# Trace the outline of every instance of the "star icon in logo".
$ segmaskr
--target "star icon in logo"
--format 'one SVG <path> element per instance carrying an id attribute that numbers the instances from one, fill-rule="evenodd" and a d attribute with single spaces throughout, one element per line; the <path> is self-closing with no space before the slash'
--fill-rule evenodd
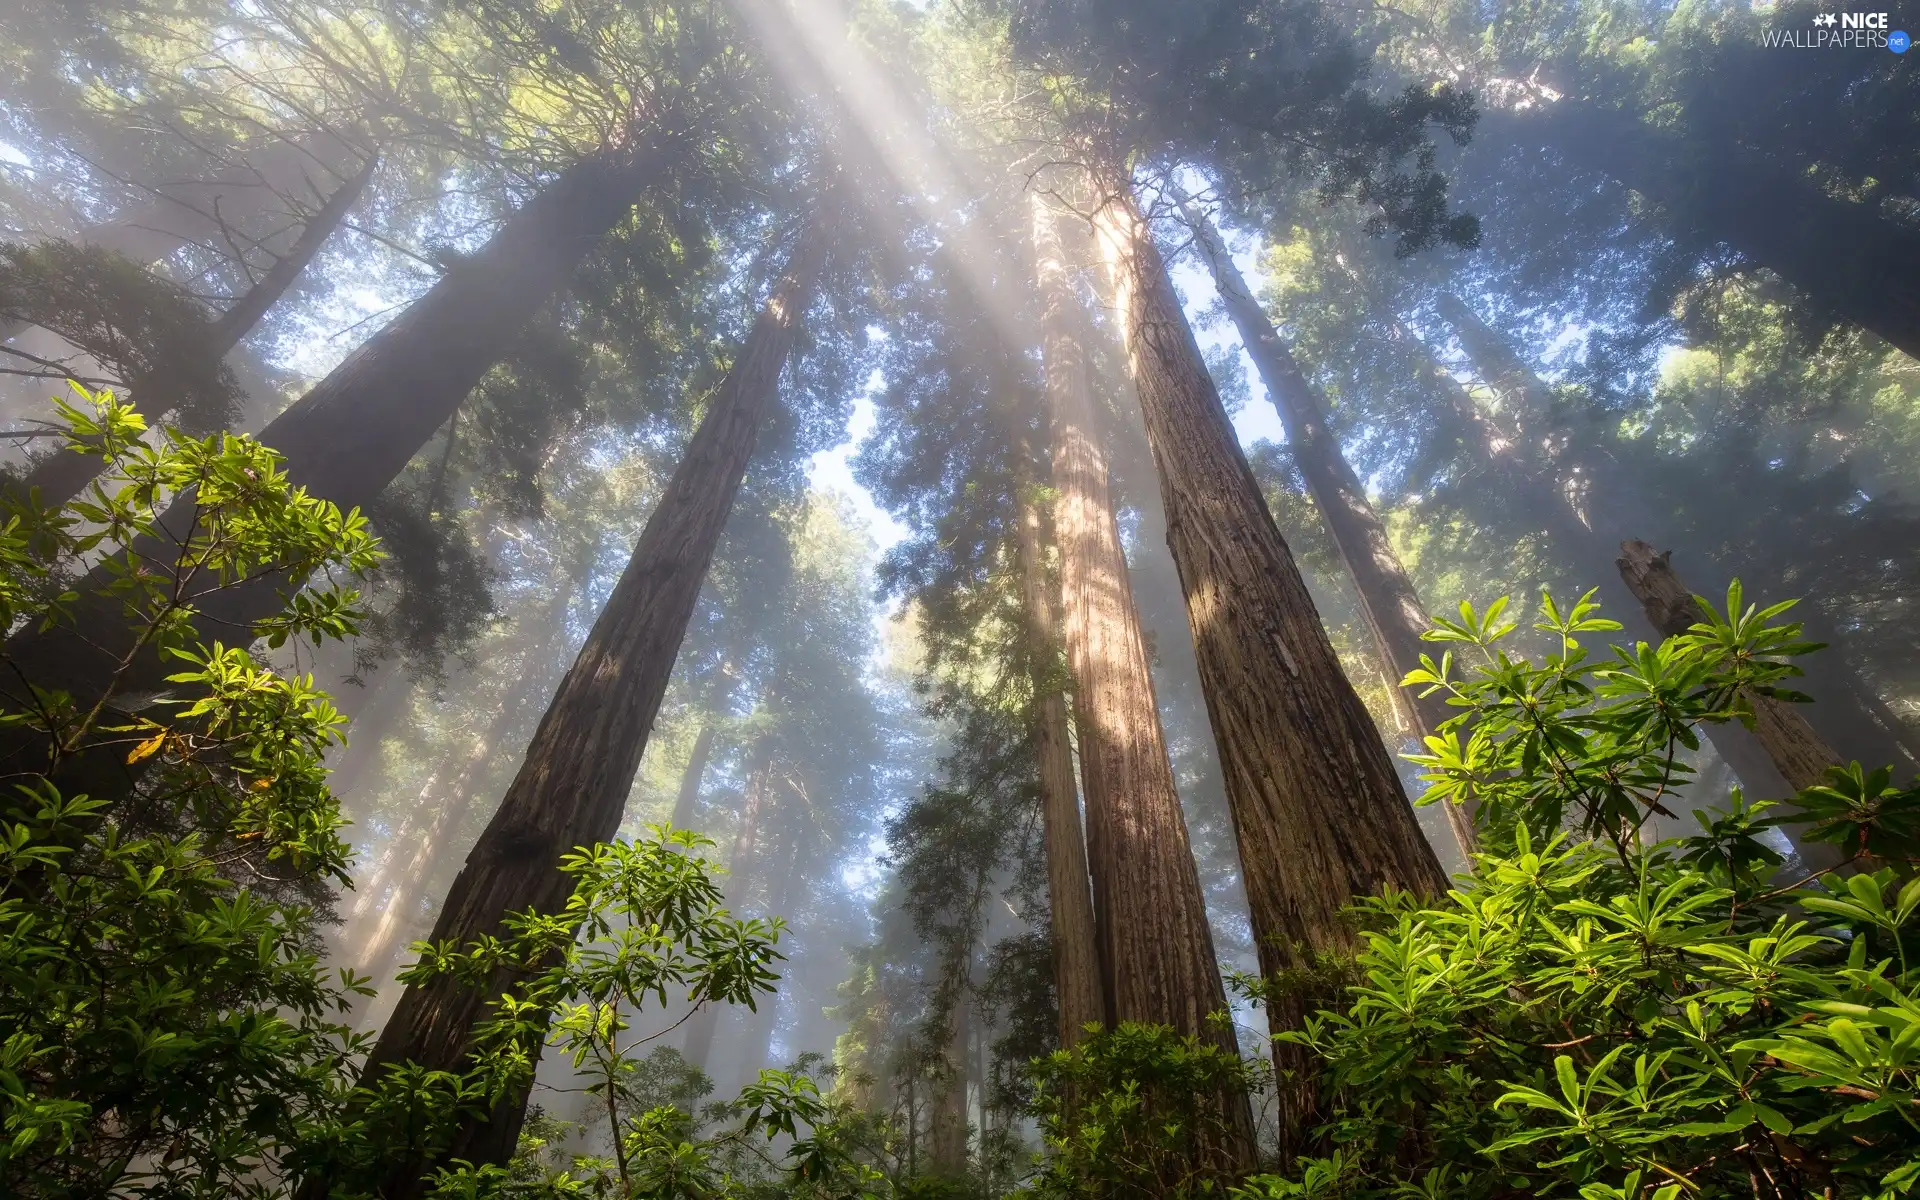
<path id="1" fill-rule="evenodd" d="M 1817 26 L 1826 26 L 1831 27 L 1837 23 L 1837 15 L 1831 12 L 1824 12 L 1816 15 L 1813 19 L 1813 24 Z"/>

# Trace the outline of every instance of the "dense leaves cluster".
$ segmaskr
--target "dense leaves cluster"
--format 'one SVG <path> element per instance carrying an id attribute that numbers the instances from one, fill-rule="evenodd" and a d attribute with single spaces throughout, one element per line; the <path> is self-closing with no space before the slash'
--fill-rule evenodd
<path id="1" fill-rule="evenodd" d="M 335 1020 L 353 980 L 335 980 L 314 954 L 315 912 L 298 898 L 345 876 L 347 861 L 320 754 L 340 739 L 341 718 L 308 678 L 272 673 L 241 648 L 197 643 L 192 617 L 213 593 L 276 570 L 362 572 L 378 555 L 359 520 L 288 486 L 271 452 L 242 437 L 189 438 L 170 430 L 144 444 L 140 417 L 107 395 L 64 408 L 70 444 L 103 457 L 109 468 L 86 497 L 62 510 L 13 511 L 0 534 L 0 618 L 7 626 L 68 620 L 63 578 L 81 558 L 154 532 L 158 505 L 189 490 L 197 499 L 193 528 L 181 530 L 172 562 L 115 550 L 111 589 L 141 640 L 159 644 L 175 661 L 170 693 L 137 698 L 113 687 L 89 709 L 12 671 L 0 697 L 8 770 L 0 815 L 0 1187 L 13 1194 L 246 1194 L 260 1189 L 253 1173 L 276 1163 L 326 1103 L 351 1042 Z M 359 618 L 352 589 L 323 581 L 252 633 L 273 643 L 346 634 Z M 142 774 L 133 800 L 110 808 L 67 784 L 107 760 Z"/>
<path id="2" fill-rule="evenodd" d="M 1654 822 L 1681 801 L 1700 725 L 1741 719 L 1754 695 L 1779 694 L 1801 644 L 1797 625 L 1774 623 L 1787 606 L 1744 610 L 1735 588 L 1722 615 L 1682 636 L 1590 658 L 1581 636 L 1615 628 L 1583 600 L 1564 610 L 1548 599 L 1537 627 L 1560 644 L 1536 663 L 1512 657 L 1501 644 L 1517 631 L 1499 604 L 1442 624 L 1433 636 L 1481 658 L 1462 678 L 1450 655 L 1408 681 L 1445 690 L 1464 711 L 1421 755 L 1434 798 L 1477 799 L 1488 848 L 1443 906 L 1387 895 L 1362 905 L 1365 941 L 1342 1006 L 1281 1037 L 1310 1047 L 1323 1062 L 1328 1119 L 1318 1132 L 1326 1153 L 1259 1183 L 1272 1196 L 1455 1196 L 1904 1195 L 1920 1178 L 1915 1142 L 1920 982 L 1913 969 L 1920 885 L 1913 876 L 1920 791 L 1892 786 L 1886 770 L 1834 769 L 1830 782 L 1782 804 L 1744 800 L 1700 811 L 1695 835 L 1659 841 Z M 1839 845 L 1846 862 L 1822 872 L 1783 864 L 1766 835 L 1785 825 L 1803 842 Z"/>

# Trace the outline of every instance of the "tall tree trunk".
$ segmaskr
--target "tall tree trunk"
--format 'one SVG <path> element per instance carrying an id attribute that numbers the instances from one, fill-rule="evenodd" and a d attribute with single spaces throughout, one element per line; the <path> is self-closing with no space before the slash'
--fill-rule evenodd
<path id="1" fill-rule="evenodd" d="M 710 714 L 702 721 L 681 780 L 669 824 L 673 829 L 690 829 L 697 813 L 702 784 L 715 742 L 717 717 Z"/>
<path id="2" fill-rule="evenodd" d="M 968 1117 L 967 1094 L 971 1004 L 964 991 L 955 1002 L 948 1045 L 943 1055 L 937 1080 L 938 1093 L 931 1118 L 930 1141 L 931 1168 L 936 1175 L 950 1179 L 965 1177 L 968 1164 Z"/>
<path id="3" fill-rule="evenodd" d="M 1048 879 L 1054 979 L 1058 1001 L 1059 1040 L 1063 1048 L 1076 1044 L 1087 1025 L 1106 1021 L 1108 1008 L 1103 992 L 1098 938 L 1070 739 L 1055 609 L 1056 598 L 1044 559 L 1042 519 L 1030 479 L 1022 478 L 1019 482 L 1017 551 L 1036 699 L 1035 732 Z M 1020 463 L 1031 462 L 1025 447 L 1020 447 Z"/>
<path id="4" fill-rule="evenodd" d="M 1570 447 L 1552 460 L 1554 470 L 1577 477 L 1578 486 L 1589 493 L 1585 514 L 1573 509 L 1568 487 L 1549 488 L 1572 518 L 1561 520 L 1577 529 L 1567 546 L 1570 557 L 1602 583 L 1610 604 L 1627 604 L 1614 585 L 1616 549 L 1622 541 L 1661 531 L 1666 524 L 1607 452 Z M 1810 717 L 1842 759 L 1857 759 L 1869 765 L 1920 766 L 1909 746 L 1910 735 L 1841 652 L 1813 654 L 1802 665 L 1808 674 L 1799 686 L 1816 700 Z M 1443 319 L 1453 328 L 1479 376 L 1509 403 L 1524 422 L 1547 413 L 1550 392 L 1504 335 L 1487 325 L 1458 297 L 1442 291 L 1435 298 Z M 1773 796 L 1799 790 L 1792 776 L 1773 769 L 1777 758 L 1741 726 L 1710 726 L 1709 736 L 1749 790 Z M 1815 605 L 1813 623 L 1824 624 Z"/>
<path id="5" fill-rule="evenodd" d="M 779 1022 L 779 995 L 765 996 L 757 1011 L 752 1011 L 748 1017 L 750 1036 L 738 1073 L 739 1085 L 743 1087 L 756 1081 L 761 1070 L 775 1067 L 771 1060 L 771 1043 Z M 791 831 L 786 838 L 784 860 L 773 877 L 764 880 L 767 903 L 764 916 L 785 918 L 795 891 L 796 874 L 803 850 L 803 838 L 799 831 Z"/>
<path id="6" fill-rule="evenodd" d="M 518 911 L 558 912 L 571 894 L 571 879 L 559 870 L 560 859 L 574 848 L 614 836 L 705 575 L 790 352 L 826 252 L 825 226 L 814 220 L 808 227 L 677 467 L 610 599 L 537 729 L 522 768 L 452 887 L 431 939 L 464 942 L 499 930 L 504 916 Z M 410 1061 L 436 1070 L 457 1070 L 468 1051 L 472 1026 L 486 1015 L 490 995 L 445 978 L 407 989 L 367 1063 L 366 1078 L 376 1079 L 391 1065 Z M 515 1146 L 528 1094 L 524 1088 L 503 1100 L 489 1119 L 466 1126 L 446 1156 L 476 1163 L 505 1162 Z M 426 1163 L 410 1163 L 391 1175 L 383 1192 L 391 1200 L 421 1194 Z"/>
<path id="7" fill-rule="evenodd" d="M 1387 679 L 1391 699 L 1420 744 L 1454 714 L 1439 693 L 1427 697 L 1399 684 L 1432 649 L 1420 636 L 1433 624 L 1384 527 L 1329 423 L 1323 396 L 1301 371 L 1289 347 L 1252 294 L 1210 220 L 1190 205 L 1183 205 L 1185 217 L 1209 266 L 1218 291 L 1281 419 L 1295 461 L 1355 587 L 1361 612 Z M 1471 855 L 1475 848 L 1473 813 L 1466 805 L 1447 803 L 1443 807 L 1462 854 Z"/>
<path id="8" fill-rule="evenodd" d="M 378 158 L 369 155 L 360 171 L 340 186 L 306 224 L 287 254 L 276 259 L 268 271 L 212 323 L 207 350 L 211 357 L 224 358 L 292 286 L 358 200 L 376 169 Z M 48 507 L 62 507 L 80 494 L 101 472 L 101 458 L 63 447 L 40 459 L 21 481 L 7 485 L 21 496 L 37 488 L 41 505 Z M 129 403 L 146 399 L 140 396 L 129 396 Z"/>
<path id="9" fill-rule="evenodd" d="M 756 751 L 755 762 L 748 772 L 743 807 L 727 863 L 728 870 L 736 900 L 752 871 L 758 850 L 760 826 L 765 814 L 767 792 L 770 787 L 771 752 L 763 743 Z M 703 1073 L 708 1069 L 722 1006 L 710 1000 L 701 1004 L 689 1020 L 688 1029 L 682 1044 L 682 1056 Z"/>
<path id="10" fill-rule="evenodd" d="M 1181 576 L 1200 674 L 1233 813 L 1252 925 L 1263 972 L 1269 978 L 1309 962 L 1315 952 L 1348 953 L 1355 942 L 1341 911 L 1355 898 L 1394 888 L 1434 897 L 1443 893 L 1446 879 L 1417 822 L 1375 723 L 1339 665 L 1298 568 L 1271 517 L 1207 371 L 1128 178 L 1109 174 L 1096 220 L 1114 274 L 1119 318 L 1160 480 L 1171 551 Z M 1276 1045 L 1283 1150 L 1298 1147 L 1315 1111 L 1315 1089 L 1306 1058 L 1293 1047 Z M 1304 996 L 1268 1004 L 1274 1030 L 1297 1028 L 1311 1001 Z"/>
<path id="11" fill-rule="evenodd" d="M 1749 692 L 1744 698 L 1754 713 L 1753 734 L 1791 789 L 1797 791 L 1825 782 L 1826 768 L 1840 763 L 1840 757 L 1819 735 L 1795 705 Z M 1625 583 L 1641 603 L 1649 623 L 1664 636 L 1676 636 L 1705 621 L 1707 615 L 1671 566 L 1671 551 L 1657 553 L 1649 543 L 1631 539 L 1621 544 L 1617 567 Z M 1839 848 L 1828 843 L 1806 841 L 1801 826 L 1787 827 L 1804 865 L 1815 870 L 1833 867 L 1843 860 Z"/>
<path id="12" fill-rule="evenodd" d="M 1744 256 L 1772 270 L 1823 304 L 1916 358 L 1920 358 L 1920 236 L 1883 217 L 1875 206 L 1830 197 L 1803 173 L 1767 161 L 1734 144 L 1705 155 L 1651 130 L 1630 114 L 1573 102 L 1561 102 L 1515 122 L 1575 163 L 1606 174 L 1668 209 L 1677 232 L 1731 245 Z"/>
<path id="13" fill-rule="evenodd" d="M 698 811 L 701 788 L 716 738 L 718 724 L 726 718 L 748 642 L 747 623 L 745 617 L 737 617 L 730 633 L 725 654 L 717 669 L 719 677 L 712 685 L 706 700 L 704 717 L 682 776 L 670 822 L 671 828 L 692 829 Z"/>
<path id="14" fill-rule="evenodd" d="M 1452 407 L 1469 418 L 1478 440 L 1470 449 L 1503 487 L 1519 498 L 1514 510 L 1532 521 L 1575 571 L 1579 588 L 1597 588 L 1605 611 L 1624 616 L 1640 607 L 1613 564 L 1619 542 L 1598 525 L 1618 526 L 1622 537 L 1633 520 L 1652 520 L 1631 490 L 1619 499 L 1626 511 L 1615 516 L 1610 488 L 1596 485 L 1594 466 L 1569 453 L 1533 445 L 1517 448 L 1495 431 L 1466 390 L 1423 343 L 1391 314 L 1382 312 L 1400 334 L 1419 346 L 1425 361 L 1425 374 L 1447 393 Z M 1523 439 L 1547 409 L 1548 388 L 1529 371 L 1519 369 L 1519 357 L 1457 297 L 1442 290 L 1434 299 L 1443 320 L 1454 330 L 1478 375 L 1501 397 L 1518 421 Z M 1782 795 L 1791 790 L 1751 731 L 1737 726 L 1712 726 L 1707 732 L 1717 751 L 1746 787 L 1757 794 Z"/>
<path id="15" fill-rule="evenodd" d="M 446 421 L 540 306 L 560 289 L 580 261 L 626 213 L 652 174 L 665 165 L 663 154 L 643 142 L 613 146 L 575 164 L 510 217 L 483 249 L 453 266 L 431 289 L 264 429 L 259 440 L 283 453 L 289 481 L 346 509 L 369 506 Z M 45 629 L 30 626 L 9 638 L 6 654 L 36 686 L 66 690 L 83 709 L 110 691 L 159 691 L 172 668 L 155 653 L 139 653 L 123 672 L 118 664 L 133 648 L 118 596 L 105 594 L 111 573 L 99 567 L 80 586 L 70 621 Z M 200 626 L 209 642 L 273 614 L 304 581 L 267 576 L 208 595 Z M 132 781 L 119 755 L 81 754 L 61 766 L 62 785 L 105 800 L 125 795 Z M 134 547 L 148 558 L 168 562 L 196 516 L 191 496 L 176 500 L 160 520 L 165 532 Z M 6 770 L 37 770 L 45 764 L 45 744 L 15 735 L 0 741 L 0 760 Z"/>
<path id="16" fill-rule="evenodd" d="M 1201 889 L 1176 788 L 1112 504 L 1104 442 L 1096 420 L 1084 354 L 1073 315 L 1076 298 L 1051 214 L 1035 208 L 1035 259 L 1044 306 L 1042 329 L 1046 389 L 1052 409 L 1053 482 L 1058 493 L 1055 526 L 1061 557 L 1064 639 L 1074 685 L 1082 780 L 1087 793 L 1087 840 L 1110 1026 L 1123 1020 L 1161 1024 L 1237 1053 L 1233 1031 L 1209 1020 L 1227 1007 Z M 1244 1094 L 1222 1098 L 1234 1135 L 1216 1149 L 1224 1169 L 1237 1170 L 1252 1162 L 1251 1112 Z"/>

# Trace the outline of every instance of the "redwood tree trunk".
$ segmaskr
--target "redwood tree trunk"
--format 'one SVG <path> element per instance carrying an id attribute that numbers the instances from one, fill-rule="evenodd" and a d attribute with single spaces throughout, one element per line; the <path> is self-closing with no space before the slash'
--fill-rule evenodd
<path id="1" fill-rule="evenodd" d="M 1374 721 L 1344 675 L 1300 574 L 1250 471 L 1127 179 L 1116 172 L 1108 177 L 1096 220 L 1115 276 L 1118 315 L 1160 479 L 1171 550 L 1181 578 L 1199 669 L 1234 819 L 1255 941 L 1266 977 L 1309 963 L 1312 952 L 1348 952 L 1355 942 L 1341 911 L 1355 898 L 1395 888 L 1431 897 L 1444 893 L 1445 877 L 1419 826 Z M 1314 1087 L 1303 1054 L 1276 1046 L 1283 1149 L 1297 1146 L 1314 1113 Z M 1294 996 L 1268 1005 L 1274 1030 L 1296 1028 L 1309 1000 Z"/>
<path id="2" fill-rule="evenodd" d="M 939 1090 L 931 1116 L 930 1147 L 931 1166 L 934 1174 L 951 1179 L 965 1177 L 968 1163 L 968 1117 L 967 1090 L 969 1074 L 970 1003 L 964 992 L 954 1003 L 949 1042 L 943 1057 L 941 1074 L 936 1082 Z"/>
<path id="3" fill-rule="evenodd" d="M 522 767 L 452 887 L 431 939 L 465 941 L 500 930 L 504 916 L 519 911 L 557 912 L 564 907 L 572 886 L 559 861 L 576 847 L 606 840 L 616 834 L 637 769 L 701 587 L 755 443 L 763 415 L 770 408 L 826 250 L 824 228 L 811 223 L 718 391 L 639 540 L 631 560 L 539 725 Z M 467 1054 L 472 1026 L 487 1013 L 490 996 L 446 978 L 408 988 L 367 1063 L 366 1078 L 375 1079 L 391 1065 L 411 1061 L 432 1069 L 457 1070 Z M 504 1162 L 512 1153 L 525 1112 L 524 1089 L 502 1101 L 489 1120 L 467 1125 L 446 1157 L 481 1163 Z M 391 1176 L 383 1193 L 391 1199 L 421 1194 L 417 1162 Z"/>
<path id="4" fill-rule="evenodd" d="M 481 251 L 455 264 L 426 294 L 366 342 L 258 436 L 283 455 L 291 482 L 346 509 L 368 506 L 449 418 L 538 308 L 560 289 L 580 261 L 624 215 L 663 159 L 659 153 L 642 144 L 614 146 L 575 164 L 513 214 Z M 33 626 L 10 637 L 6 653 L 37 686 L 67 690 L 84 710 L 111 687 L 135 691 L 160 690 L 172 666 L 147 653 L 115 680 L 117 661 L 132 647 L 118 597 L 102 594 L 111 576 L 98 568 L 80 585 L 71 620 L 45 630 Z M 277 612 L 303 581 L 266 577 L 207 596 L 201 626 L 209 643 Z M 124 765 L 91 756 L 64 773 L 63 784 L 104 799 L 122 796 L 130 785 Z M 0 747 L 7 770 L 34 769 L 43 747 L 11 736 Z M 173 503 L 161 523 L 179 541 L 195 511 L 191 496 Z M 158 537 L 135 545 L 147 557 L 171 563 L 170 542 Z"/>
<path id="5" fill-rule="evenodd" d="M 1096 421 L 1084 355 L 1072 315 L 1075 299 L 1051 214 L 1035 206 L 1035 251 L 1044 308 L 1042 329 L 1046 386 L 1053 417 L 1053 481 L 1058 494 L 1055 525 L 1061 556 L 1064 638 L 1074 685 L 1082 780 L 1087 794 L 1088 846 L 1101 957 L 1110 1009 L 1107 1022 L 1136 1021 L 1165 1025 L 1237 1052 L 1234 1035 L 1208 1019 L 1227 1008 L 1204 901 L 1176 788 L 1113 510 L 1105 447 Z M 1231 1169 L 1252 1163 L 1251 1114 L 1243 1095 L 1226 1098 L 1226 1114 L 1240 1135 L 1218 1150 Z"/>
<path id="6" fill-rule="evenodd" d="M 759 847 L 760 825 L 765 816 L 767 793 L 770 787 L 771 753 L 762 745 L 747 776 L 744 804 L 727 863 L 733 902 L 738 902 L 743 888 L 752 874 Z M 681 1054 L 692 1065 L 703 1072 L 707 1070 L 723 1006 L 709 999 L 690 1016 Z"/>
<path id="7" fill-rule="evenodd" d="M 1650 623 L 1665 637 L 1679 636 L 1709 618 L 1693 595 L 1671 566 L 1671 551 L 1656 552 L 1653 546 L 1639 539 L 1622 542 L 1617 566 L 1624 581 L 1638 598 Z M 1756 694 L 1745 696 L 1755 712 L 1754 731 L 1788 784 L 1797 791 L 1824 783 L 1826 769 L 1839 763 L 1839 756 L 1818 734 L 1794 705 Z"/>
<path id="8" fill-rule="evenodd" d="M 779 995 L 765 995 L 759 1002 L 758 1008 L 745 1014 L 750 1031 L 750 1039 L 737 1071 L 738 1085 L 742 1088 L 757 1081 L 760 1071 L 776 1066 L 770 1061 L 772 1040 L 779 1022 Z M 803 852 L 803 838 L 799 830 L 788 830 L 783 864 L 777 864 L 778 874 L 764 880 L 767 901 L 764 916 L 785 918 L 794 895 L 797 869 Z"/>
<path id="9" fill-rule="evenodd" d="M 1043 553 L 1042 519 L 1029 481 L 1021 481 L 1017 551 L 1036 697 L 1035 733 L 1048 878 L 1054 976 L 1058 1006 L 1060 1046 L 1074 1046 L 1088 1024 L 1104 1023 L 1108 1009 L 1103 993 L 1098 938 L 1063 689 L 1054 593 Z M 1021 462 L 1029 461 L 1022 446 Z"/>
<path id="10" fill-rule="evenodd" d="M 684 770 L 669 824 L 673 829 L 690 829 L 697 812 L 702 783 L 715 740 L 715 717 L 710 715 L 702 723 Z"/>
<path id="11" fill-rule="evenodd" d="M 698 812 L 701 788 L 717 735 L 717 724 L 726 717 L 747 643 L 746 617 L 735 617 L 725 655 L 717 668 L 719 678 L 713 682 L 705 704 L 706 713 L 683 773 L 669 825 L 676 829 L 692 829 Z"/>
<path id="12" fill-rule="evenodd" d="M 1281 419 L 1292 454 L 1355 587 L 1361 613 L 1385 673 L 1391 698 L 1420 744 L 1454 714 L 1439 693 L 1425 697 L 1399 684 L 1433 648 L 1421 636 L 1433 624 L 1379 517 L 1330 426 L 1323 396 L 1301 371 L 1289 347 L 1252 294 L 1208 217 L 1188 205 L 1183 208 L 1223 301 Z M 1473 814 L 1467 806 L 1447 802 L 1443 807 L 1462 854 L 1471 855 L 1475 848 Z"/>

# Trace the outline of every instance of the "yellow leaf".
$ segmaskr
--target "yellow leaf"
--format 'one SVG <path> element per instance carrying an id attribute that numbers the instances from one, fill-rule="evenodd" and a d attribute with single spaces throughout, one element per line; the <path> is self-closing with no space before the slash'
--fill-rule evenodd
<path id="1" fill-rule="evenodd" d="M 129 753 L 126 760 L 128 764 L 133 764 L 150 757 L 161 749 L 167 734 L 163 731 L 140 743 Z"/>

